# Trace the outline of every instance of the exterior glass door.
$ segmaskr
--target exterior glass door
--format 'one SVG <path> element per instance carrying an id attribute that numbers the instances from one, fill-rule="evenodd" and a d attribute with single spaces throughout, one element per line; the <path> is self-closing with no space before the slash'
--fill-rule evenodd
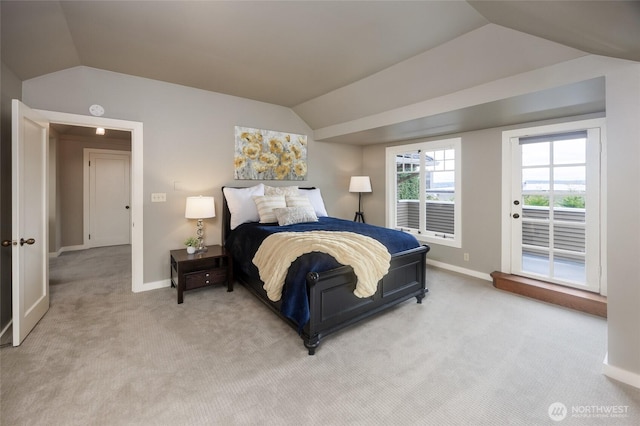
<path id="1" fill-rule="evenodd" d="M 512 138 L 512 150 L 515 167 L 513 179 L 512 216 L 512 273 L 597 292 L 599 285 L 599 128 L 567 133 L 517 138 Z"/>

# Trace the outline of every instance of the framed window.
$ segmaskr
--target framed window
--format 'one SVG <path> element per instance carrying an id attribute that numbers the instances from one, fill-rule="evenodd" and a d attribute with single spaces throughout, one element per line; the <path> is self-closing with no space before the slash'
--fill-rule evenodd
<path id="1" fill-rule="evenodd" d="M 454 138 L 444 140 L 423 142 L 386 148 L 386 186 L 388 203 L 387 208 L 387 227 L 398 229 L 415 234 L 419 241 L 456 247 L 461 247 L 461 230 L 460 220 L 461 212 L 461 138 Z"/>

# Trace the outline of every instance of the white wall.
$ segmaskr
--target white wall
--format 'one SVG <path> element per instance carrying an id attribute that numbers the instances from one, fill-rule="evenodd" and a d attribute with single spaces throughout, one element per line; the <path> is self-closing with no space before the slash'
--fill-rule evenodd
<path id="1" fill-rule="evenodd" d="M 632 381 L 640 388 L 640 196 L 640 64 L 629 64 L 623 67 L 612 70 L 606 75 L 607 124 L 607 154 L 608 182 L 607 189 L 608 205 L 607 212 L 608 266 L 608 365 L 614 368 L 606 370 L 612 376 L 628 382 Z"/>
<path id="2" fill-rule="evenodd" d="M 23 82 L 23 101 L 32 108 L 76 114 L 89 115 L 88 109 L 91 104 L 101 104 L 106 110 L 104 117 L 142 122 L 144 127 L 144 283 L 169 280 L 169 250 L 180 248 L 185 237 L 193 234 L 196 224 L 183 217 L 186 196 L 202 194 L 215 196 L 217 213 L 222 211 L 221 187 L 225 185 L 249 186 L 255 181 L 233 181 L 234 125 L 284 131 L 308 135 L 308 181 L 282 182 L 280 184 L 314 185 L 321 189 L 330 214 L 340 217 L 350 218 L 354 209 L 344 201 L 353 197 L 347 192 L 349 176 L 361 169 L 361 148 L 317 143 L 313 139 L 311 130 L 291 109 L 273 105 L 172 84 L 84 67 L 76 67 Z M 221 217 L 205 221 L 206 244 L 221 243 Z M 167 203 L 150 203 L 150 195 L 157 192 L 167 193 Z M 175 190 L 175 182 L 179 182 L 179 190 Z"/>

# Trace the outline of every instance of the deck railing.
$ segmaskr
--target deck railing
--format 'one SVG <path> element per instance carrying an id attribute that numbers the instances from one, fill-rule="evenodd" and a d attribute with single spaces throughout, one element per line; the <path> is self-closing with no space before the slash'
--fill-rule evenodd
<path id="1" fill-rule="evenodd" d="M 426 204 L 427 229 L 431 231 L 450 234 L 454 234 L 454 203 L 443 201 L 427 201 Z M 409 200 L 403 200 L 398 202 L 397 207 L 397 226 L 417 229 L 419 226 L 419 201 Z"/>
<path id="2" fill-rule="evenodd" d="M 553 211 L 554 217 L 553 235 L 554 249 L 565 250 L 555 256 L 567 260 L 582 260 L 586 249 L 585 226 L 585 209 L 555 207 Z M 535 221 L 549 219 L 549 208 L 542 206 L 527 206 L 523 208 L 522 241 L 524 245 L 549 248 L 549 224 Z M 523 252 L 536 255 L 536 250 L 523 248 Z"/>
<path id="3" fill-rule="evenodd" d="M 528 222 L 527 219 L 544 219 L 549 217 L 549 207 L 525 206 L 523 210 L 523 221 L 522 234 L 523 244 L 534 246 L 549 247 L 549 226 L 545 223 Z M 453 234 L 454 230 L 454 203 L 445 201 L 426 201 L 426 219 L 427 229 L 432 231 Z M 582 253 L 585 253 L 585 232 L 584 227 L 555 223 L 554 230 L 554 247 L 559 249 Z M 419 227 L 419 200 L 403 200 L 397 202 L 397 226 L 415 229 Z M 585 223 L 585 209 L 555 207 L 554 212 L 554 220 L 572 223 Z"/>

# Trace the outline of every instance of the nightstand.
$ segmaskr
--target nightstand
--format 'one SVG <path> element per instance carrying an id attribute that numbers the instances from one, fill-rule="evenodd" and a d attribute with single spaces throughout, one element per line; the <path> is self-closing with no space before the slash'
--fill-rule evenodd
<path id="1" fill-rule="evenodd" d="M 186 249 L 174 250 L 170 251 L 171 261 L 171 287 L 177 287 L 177 304 L 183 303 L 183 292 L 190 290 L 227 282 L 227 292 L 233 291 L 233 268 L 231 255 L 227 252 L 225 248 L 219 245 L 211 245 L 206 252 L 192 254 L 188 254 Z"/>

